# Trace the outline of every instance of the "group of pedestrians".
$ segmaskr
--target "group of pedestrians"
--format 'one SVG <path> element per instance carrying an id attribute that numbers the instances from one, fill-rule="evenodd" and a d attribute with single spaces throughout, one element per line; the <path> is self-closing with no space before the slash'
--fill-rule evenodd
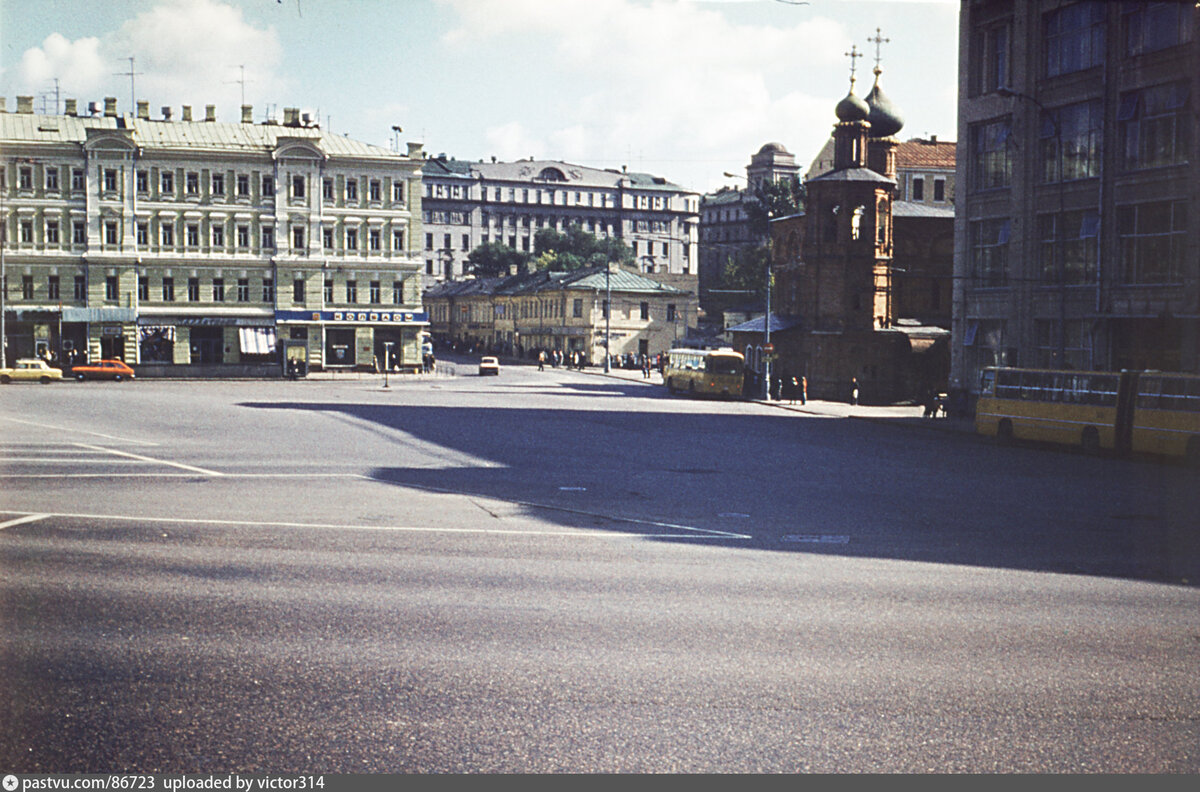
<path id="1" fill-rule="evenodd" d="M 538 371 L 544 371 L 547 363 L 553 368 L 558 368 L 565 365 L 566 368 L 582 370 L 587 364 L 586 356 L 581 351 L 565 352 L 559 348 L 554 350 L 539 350 L 537 355 Z"/>

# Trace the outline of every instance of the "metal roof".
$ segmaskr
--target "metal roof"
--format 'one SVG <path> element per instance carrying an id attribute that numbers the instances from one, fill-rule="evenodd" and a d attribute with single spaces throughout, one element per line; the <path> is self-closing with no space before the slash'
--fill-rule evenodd
<path id="1" fill-rule="evenodd" d="M 901 201 L 894 201 L 892 209 L 893 217 L 916 217 L 953 219 L 955 215 L 954 206 L 936 206 L 919 202 Z"/>
<path id="2" fill-rule="evenodd" d="M 764 334 L 765 322 L 765 317 L 759 316 L 737 325 L 726 328 L 726 332 L 753 333 Z M 771 313 L 770 332 L 777 332 L 787 330 L 800 325 L 802 320 L 798 317 L 785 317 Z"/>
<path id="3" fill-rule="evenodd" d="M 408 160 L 407 156 L 383 147 L 328 133 L 315 126 L 294 126 L 271 123 L 260 124 L 207 121 L 173 121 L 117 116 L 76 116 L 2 112 L 0 116 L 0 139 L 7 143 L 83 144 L 87 141 L 89 130 L 127 134 L 134 145 L 154 149 L 207 150 L 228 152 L 268 154 L 280 145 L 281 140 L 307 140 L 331 156 L 397 160 Z"/>

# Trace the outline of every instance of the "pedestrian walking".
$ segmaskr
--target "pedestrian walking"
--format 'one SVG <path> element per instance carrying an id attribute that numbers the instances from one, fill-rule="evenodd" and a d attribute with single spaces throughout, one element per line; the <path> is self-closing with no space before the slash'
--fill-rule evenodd
<path id="1" fill-rule="evenodd" d="M 800 385 L 798 379 L 794 376 L 790 379 L 789 388 L 789 403 L 795 404 L 799 393 Z"/>
<path id="2" fill-rule="evenodd" d="M 546 354 L 544 350 L 540 350 L 538 356 L 538 371 L 544 371 L 544 367 L 546 358 Z"/>
<path id="3" fill-rule="evenodd" d="M 805 405 L 807 401 L 807 380 L 806 376 L 802 376 L 800 384 L 800 399 L 801 405 Z"/>

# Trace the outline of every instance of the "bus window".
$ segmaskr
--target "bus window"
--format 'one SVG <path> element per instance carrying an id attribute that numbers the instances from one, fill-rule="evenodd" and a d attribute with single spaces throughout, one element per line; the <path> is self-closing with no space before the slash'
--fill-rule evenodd
<path id="1" fill-rule="evenodd" d="M 1161 377 L 1153 376 L 1143 376 L 1139 378 L 1138 388 L 1137 407 L 1140 409 L 1157 409 L 1159 406 L 1159 394 L 1161 393 L 1162 383 Z"/>
<path id="2" fill-rule="evenodd" d="M 1186 388 L 1186 380 L 1171 378 L 1163 378 L 1160 404 L 1163 409 L 1184 411 L 1187 399 Z"/>
<path id="3" fill-rule="evenodd" d="M 708 360 L 707 371 L 712 374 L 722 374 L 733 375 L 741 373 L 741 360 L 734 357 L 713 357 Z"/>

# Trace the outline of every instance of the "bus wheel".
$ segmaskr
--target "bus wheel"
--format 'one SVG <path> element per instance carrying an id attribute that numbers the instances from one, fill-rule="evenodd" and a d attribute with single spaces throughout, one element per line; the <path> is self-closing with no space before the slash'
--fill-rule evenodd
<path id="1" fill-rule="evenodd" d="M 689 395 L 694 397 L 696 392 L 695 387 L 695 383 L 690 381 L 688 391 L 689 389 Z"/>
<path id="2" fill-rule="evenodd" d="M 677 391 L 674 380 L 673 378 L 668 378 L 667 383 L 667 387 L 670 394 L 674 395 Z"/>
<path id="3" fill-rule="evenodd" d="M 1100 442 L 1098 430 L 1095 427 L 1089 426 L 1083 430 L 1081 438 L 1081 446 L 1085 453 L 1092 455 L 1098 454 L 1100 450 Z"/>
<path id="4" fill-rule="evenodd" d="M 1013 427 L 1010 419 L 1002 419 L 999 423 L 997 429 L 997 438 L 1000 443 L 1004 445 L 1010 445 L 1013 441 Z"/>
<path id="5" fill-rule="evenodd" d="M 1185 459 L 1188 465 L 1194 468 L 1200 468 L 1200 436 L 1192 436 L 1188 441 L 1185 453 Z"/>

